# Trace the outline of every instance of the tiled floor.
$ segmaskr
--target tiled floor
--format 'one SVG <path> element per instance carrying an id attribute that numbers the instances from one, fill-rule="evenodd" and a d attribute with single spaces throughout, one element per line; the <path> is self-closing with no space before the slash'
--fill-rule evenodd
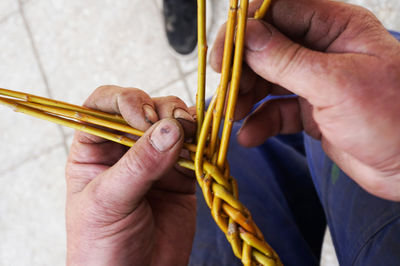
<path id="1" fill-rule="evenodd" d="M 154 96 L 174 94 L 180 96 L 188 105 L 194 103 L 197 61 L 179 61 L 170 55 L 164 38 L 161 14 L 156 0 L 121 0 L 117 1 L 103 0 L 0 0 L 0 87 L 19 90 L 80 104 L 98 86 L 105 84 L 117 84 L 123 86 L 134 86 L 144 89 Z M 64 166 L 72 134 L 71 130 L 20 115 L 0 107 L 0 237 L 0 265 L 64 265 L 65 256 L 64 203 Z M 400 23 L 397 15 L 400 11 L 400 2 L 396 0 L 356 0 L 352 2 L 370 7 L 384 22 L 386 27 L 400 31 Z M 211 25 L 209 43 L 214 39 L 218 28 L 224 21 L 228 1 L 213 0 L 212 6 L 214 15 Z M 208 92 L 213 93 L 219 76 L 209 71 Z M 323 261 L 323 265 L 335 265 L 332 248 Z"/>

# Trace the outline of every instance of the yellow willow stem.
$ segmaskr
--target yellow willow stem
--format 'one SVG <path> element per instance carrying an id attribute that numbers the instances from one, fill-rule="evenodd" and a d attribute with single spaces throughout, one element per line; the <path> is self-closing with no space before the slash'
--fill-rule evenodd
<path id="1" fill-rule="evenodd" d="M 225 201 L 227 203 L 238 211 L 243 212 L 244 208 L 244 207 L 240 201 L 232 195 L 230 191 L 229 191 L 224 187 L 216 182 L 215 181 L 212 185 L 212 189 L 214 194 Z"/>
<path id="2" fill-rule="evenodd" d="M 126 123 L 120 123 L 111 121 L 94 116 L 78 112 L 78 111 L 65 110 L 65 109 L 58 107 L 43 105 L 31 102 L 20 101 L 2 97 L 0 95 L 0 98 L 10 103 L 13 102 L 25 106 L 52 114 L 65 117 L 83 122 L 89 123 L 93 125 L 100 126 L 108 129 L 115 130 L 126 133 L 134 135 L 140 137 L 145 133 L 130 126 Z M 184 143 L 184 149 L 192 152 L 196 152 L 196 146 L 188 143 Z"/>
<path id="3" fill-rule="evenodd" d="M 233 64 L 232 77 L 229 96 L 225 118 L 221 141 L 217 162 L 218 167 L 222 169 L 225 163 L 227 154 L 231 131 L 232 131 L 235 108 L 237 100 L 239 89 L 240 80 L 242 71 L 242 66 L 244 46 L 244 40 L 247 21 L 248 1 L 247 0 L 241 1 L 238 14 L 238 22 L 235 46 L 234 62 Z"/>
<path id="4" fill-rule="evenodd" d="M 221 79 L 220 84 L 218 88 L 217 95 L 217 102 L 215 111 L 214 116 L 211 136 L 210 147 L 210 154 L 214 154 L 216 147 L 220 125 L 224 109 L 225 100 L 227 92 L 228 84 L 230 80 L 231 74 L 231 66 L 233 50 L 233 46 L 235 33 L 237 13 L 238 0 L 231 0 L 230 5 L 227 24 L 226 32 L 222 65 L 221 74 Z"/>
<path id="5" fill-rule="evenodd" d="M 203 182 L 202 178 L 204 177 L 203 168 L 203 157 L 207 140 L 207 138 L 211 124 L 212 116 L 212 112 L 215 106 L 216 100 L 216 99 L 215 95 L 212 99 L 207 111 L 199 136 L 197 146 L 197 150 L 195 156 L 194 163 L 195 161 L 195 171 L 198 182 L 201 188 L 203 184 Z"/>
<path id="6" fill-rule="evenodd" d="M 111 121 L 106 120 L 98 117 L 86 114 L 76 111 L 67 110 L 57 107 L 42 105 L 35 103 L 20 101 L 14 100 L 19 104 L 49 113 L 57 115 L 61 115 L 68 118 L 75 119 L 80 121 L 89 123 L 107 128 L 134 135 L 140 137 L 144 134 L 144 132 L 136 129 L 124 123 L 123 124 Z"/>
<path id="7" fill-rule="evenodd" d="M 229 228 L 227 235 L 226 233 L 227 238 L 230 243 L 232 247 L 233 253 L 234 251 L 235 256 L 241 259 L 242 255 L 241 257 L 242 244 L 239 238 L 238 226 L 237 225 L 232 218 L 229 218 L 228 228 Z"/>
<path id="8" fill-rule="evenodd" d="M 245 242 L 243 242 L 242 251 L 242 256 L 241 260 L 244 266 L 252 266 L 252 255 L 251 257 L 252 247 L 250 245 Z"/>
<path id="9" fill-rule="evenodd" d="M 242 250 L 242 243 L 239 236 L 239 232 L 238 227 L 234 220 L 230 216 L 229 219 L 229 224 L 228 224 L 230 235 L 227 235 L 228 238 L 230 242 L 234 252 L 237 257 L 241 259 L 241 255 L 240 251 Z M 229 178 L 231 185 L 232 190 L 232 194 L 234 198 L 238 199 L 238 188 L 236 180 L 233 178 Z M 229 166 L 227 162 L 225 168 L 225 173 L 223 173 L 227 176 L 227 180 L 229 176 Z"/>
<path id="10" fill-rule="evenodd" d="M 241 233 L 240 231 L 240 237 L 248 244 L 252 246 L 263 253 L 266 256 L 272 258 L 274 258 L 274 254 L 272 251 L 272 250 L 265 242 L 261 241 L 252 234 L 244 231 L 243 232 L 243 228 Z"/>
<path id="11" fill-rule="evenodd" d="M 271 0 L 264 0 L 262 4 L 259 9 L 258 8 L 256 12 L 255 13 L 254 18 L 256 19 L 260 19 L 264 18 L 270 6 L 271 2 Z"/>
<path id="12" fill-rule="evenodd" d="M 224 218 L 221 214 L 221 211 L 222 201 L 220 198 L 216 197 L 214 197 L 211 208 L 211 212 L 212 216 L 217 224 L 221 229 L 227 236 L 229 235 L 230 231 L 228 231 L 227 220 L 225 216 Z"/>
<path id="13" fill-rule="evenodd" d="M 131 147 L 137 142 L 130 138 L 120 134 L 117 134 L 85 124 L 57 116 L 49 114 L 41 110 L 26 106 L 22 104 L 19 104 L 16 100 L 0 97 L 0 104 L 7 106 L 14 110 L 16 112 L 22 113 L 28 115 L 60 125 L 72 128 L 76 130 L 88 133 L 126 146 Z M 179 165 L 190 170 L 194 170 L 194 164 L 193 162 L 183 158 L 180 158 L 177 163 Z M 189 144 L 184 144 L 188 150 L 196 150 L 196 146 Z"/>
<path id="14" fill-rule="evenodd" d="M 242 213 L 228 204 L 223 203 L 225 204 L 222 204 L 222 207 L 225 213 L 231 218 L 238 224 L 243 228 L 252 233 L 256 232 L 255 231 L 251 223 L 249 225 L 248 221 L 250 221 L 244 217 Z"/>
<path id="15" fill-rule="evenodd" d="M 30 107 L 24 106 L 7 99 L 0 99 L 0 103 L 9 107 L 13 109 L 14 111 L 26 114 L 40 119 L 45 120 L 81 131 L 104 138 L 130 147 L 133 146 L 136 141 L 122 135 L 111 133 L 107 131 L 77 122 L 56 116 L 51 115 L 39 110 L 34 109 Z"/>
<path id="16" fill-rule="evenodd" d="M 197 138 L 199 138 L 200 132 L 204 118 L 205 104 L 205 91 L 206 69 L 207 48 L 206 29 L 206 0 L 197 0 L 198 10 L 198 16 L 197 14 L 198 20 L 198 83 L 196 99 L 197 123 Z"/>
<path id="17" fill-rule="evenodd" d="M 277 264 L 275 260 L 263 255 L 263 254 L 255 250 L 253 250 L 252 254 L 256 261 L 261 264 L 267 266 L 276 266 Z M 282 265 L 283 264 L 278 264 L 278 265 Z"/>
<path id="18" fill-rule="evenodd" d="M 126 123 L 126 121 L 119 115 L 106 113 L 99 111 L 67 103 L 61 101 L 57 101 L 43 97 L 38 96 L 26 93 L 19 92 L 0 88 L 0 95 L 3 95 L 20 99 L 35 103 L 52 106 L 74 111 L 79 111 L 79 112 L 100 117 L 112 121 L 122 123 Z"/>

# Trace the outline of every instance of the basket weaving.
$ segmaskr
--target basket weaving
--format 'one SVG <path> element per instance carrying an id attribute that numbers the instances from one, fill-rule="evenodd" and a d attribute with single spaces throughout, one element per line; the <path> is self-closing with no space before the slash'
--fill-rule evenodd
<path id="1" fill-rule="evenodd" d="M 191 153 L 191 160 L 180 158 L 178 164 L 195 172 L 198 183 L 202 190 L 206 202 L 216 223 L 225 234 L 232 247 L 233 253 L 241 260 L 244 265 L 283 265 L 275 251 L 266 243 L 260 230 L 252 219 L 250 212 L 239 200 L 237 183 L 230 174 L 227 155 L 242 70 L 244 43 L 249 0 L 230 0 L 230 5 L 226 32 L 220 84 L 208 107 L 205 112 L 205 74 L 207 54 L 205 0 L 198 0 L 198 88 L 196 101 L 198 130 L 196 143 L 185 143 L 183 147 Z M 20 92 L 0 88 L 0 103 L 11 107 L 16 111 L 92 134 L 130 147 L 134 145 L 136 141 L 123 134 L 127 133 L 141 137 L 144 133 L 133 128 L 120 116 Z M 264 0 L 255 15 L 256 19 L 264 16 L 272 0 Z M 222 117 L 225 109 L 225 116 L 224 121 Z M 222 132 L 219 131 L 223 122 Z M 106 130 L 110 128 L 113 132 Z"/>

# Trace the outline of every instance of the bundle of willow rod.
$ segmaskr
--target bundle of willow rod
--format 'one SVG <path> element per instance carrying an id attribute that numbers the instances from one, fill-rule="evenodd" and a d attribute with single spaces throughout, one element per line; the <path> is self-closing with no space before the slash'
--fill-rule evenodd
<path id="1" fill-rule="evenodd" d="M 254 222 L 249 211 L 238 199 L 238 190 L 236 181 L 230 174 L 228 163 L 226 159 L 233 122 L 233 118 L 237 99 L 242 68 L 244 41 L 249 0 L 230 0 L 230 6 L 227 25 L 220 84 L 205 114 L 205 75 L 207 51 L 205 15 L 205 0 L 198 0 L 198 49 L 199 53 L 197 111 L 198 130 L 197 135 L 197 144 L 184 143 L 184 148 L 191 152 L 192 160 L 180 158 L 177 163 L 184 167 L 195 171 L 197 180 L 201 188 L 214 220 L 225 234 L 232 247 L 234 254 L 241 260 L 244 265 L 283 265 L 275 252 L 265 241 L 261 232 Z M 136 141 L 122 134 L 127 133 L 141 137 L 143 132 L 133 128 L 119 115 L 107 113 L 25 93 L 8 90 L 0 88 L 0 103 L 8 106 L 19 112 L 95 135 L 130 147 L 134 145 Z M 265 0 L 255 14 L 255 18 L 262 18 L 270 5 L 271 0 Z M 221 139 L 217 138 L 225 105 L 226 110 Z M 229 82 L 230 86 L 227 103 L 225 103 L 227 96 Z M 120 134 L 107 131 L 107 129 L 120 132 Z"/>

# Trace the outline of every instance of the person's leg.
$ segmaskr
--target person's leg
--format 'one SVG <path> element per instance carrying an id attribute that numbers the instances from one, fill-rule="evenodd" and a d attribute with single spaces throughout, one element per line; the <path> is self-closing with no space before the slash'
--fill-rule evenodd
<path id="1" fill-rule="evenodd" d="M 231 140 L 228 156 L 232 174 L 238 181 L 240 199 L 251 212 L 255 221 L 262 231 L 267 241 L 277 252 L 285 265 L 318 265 L 320 248 L 324 231 L 326 226 L 324 216 L 312 183 L 307 167 L 307 163 L 304 154 L 300 151 L 303 145 L 301 136 L 291 136 L 293 137 L 272 138 L 258 148 L 248 149 L 240 147 L 234 137 Z M 216 225 L 211 216 L 209 208 L 204 201 L 201 190 L 199 187 L 197 192 L 198 202 L 197 228 L 191 256 L 190 265 L 241 265 L 240 261 L 235 257 L 225 236 Z M 240 125 L 236 124 L 234 130 L 233 137 Z M 296 148 L 301 148 L 299 152 Z"/>
<path id="2" fill-rule="evenodd" d="M 305 135 L 305 145 L 313 180 L 324 208 L 338 258 L 341 265 L 400 265 L 400 203 L 393 202 L 384 200 L 371 195 L 360 187 L 333 163 L 325 154 L 322 149 L 320 142 Z"/>

